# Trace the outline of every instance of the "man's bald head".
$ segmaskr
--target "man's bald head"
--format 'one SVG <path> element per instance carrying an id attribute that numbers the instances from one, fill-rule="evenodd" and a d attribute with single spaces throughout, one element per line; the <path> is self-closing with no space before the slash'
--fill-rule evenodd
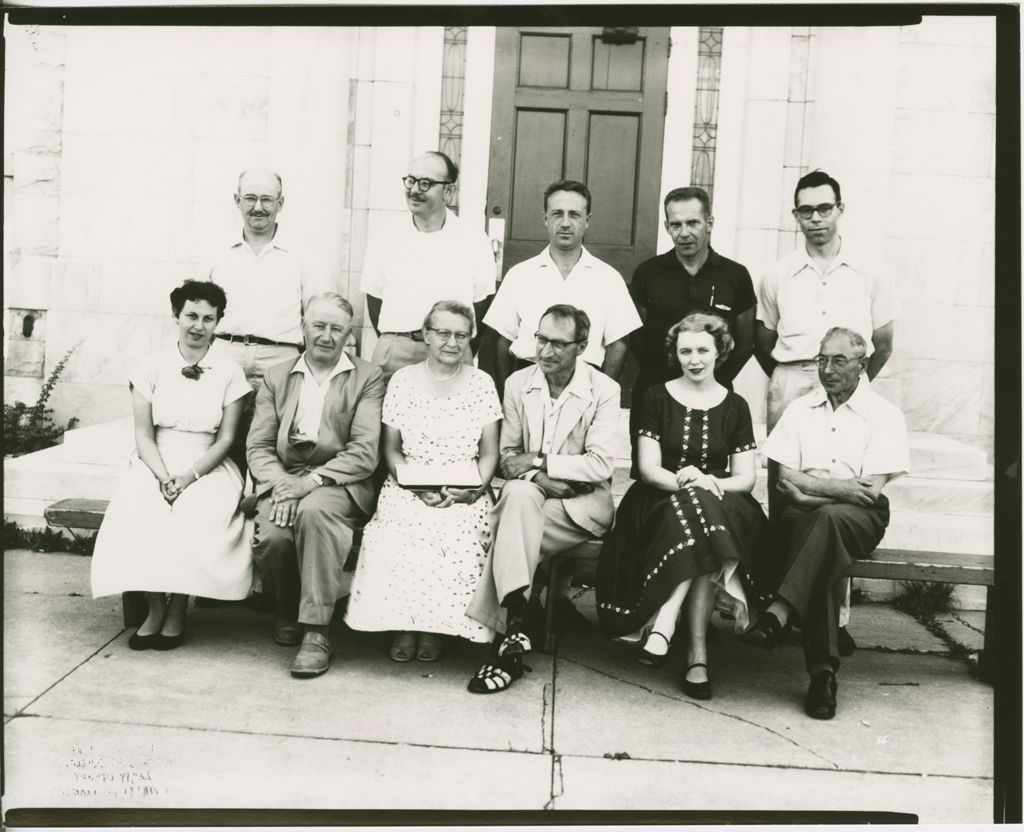
<path id="1" fill-rule="evenodd" d="M 234 201 L 241 215 L 247 233 L 263 238 L 272 237 L 276 229 L 276 216 L 283 206 L 284 201 L 281 176 L 270 170 L 254 168 L 245 170 L 239 175 L 237 192 L 234 196 Z"/>

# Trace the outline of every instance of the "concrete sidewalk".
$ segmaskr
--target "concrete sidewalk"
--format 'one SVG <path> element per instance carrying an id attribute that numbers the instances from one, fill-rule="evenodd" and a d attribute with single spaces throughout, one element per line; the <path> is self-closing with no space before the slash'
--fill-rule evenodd
<path id="1" fill-rule="evenodd" d="M 271 618 L 240 606 L 191 609 L 187 644 L 168 653 L 129 651 L 118 599 L 89 599 L 89 558 L 18 551 L 5 553 L 4 699 L 6 758 L 4 807 L 428 809 L 812 810 L 912 812 L 928 823 L 990 823 L 992 810 L 992 688 L 972 678 L 964 661 L 951 658 L 946 644 L 912 619 L 883 605 L 854 606 L 851 629 L 862 647 L 841 669 L 838 716 L 830 722 L 811 721 L 801 710 L 806 683 L 800 647 L 792 643 L 771 654 L 741 644 L 718 622 L 724 638 L 710 649 L 714 699 L 699 704 L 680 693 L 678 660 L 658 671 L 637 666 L 629 646 L 604 641 L 597 633 L 562 637 L 557 656 L 530 655 L 531 672 L 504 694 L 474 697 L 464 687 L 484 655 L 480 646 L 451 642 L 441 663 L 398 665 L 387 660 L 388 635 L 355 634 L 337 625 L 335 658 L 327 676 L 295 681 L 287 673 L 294 649 L 278 647 L 270 639 Z M 980 640 L 970 616 L 948 619 L 959 640 Z M 593 618 L 592 593 L 585 594 L 580 606 Z"/>

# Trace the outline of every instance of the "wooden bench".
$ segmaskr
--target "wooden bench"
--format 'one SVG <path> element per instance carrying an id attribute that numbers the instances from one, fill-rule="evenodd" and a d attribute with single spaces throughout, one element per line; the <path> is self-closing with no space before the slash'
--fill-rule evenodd
<path id="1" fill-rule="evenodd" d="M 76 498 L 69 498 L 54 503 L 44 509 L 44 517 L 49 525 L 64 528 L 74 536 L 72 529 L 98 530 L 110 501 Z M 143 591 L 130 591 L 122 593 L 122 616 L 125 627 L 134 628 L 142 624 L 148 613 L 148 603 Z M 345 565 L 345 571 L 353 571 L 361 542 L 362 529 L 355 529 L 352 547 Z M 256 503 L 255 499 L 247 498 L 242 501 L 243 514 L 248 518 L 253 516 Z"/>
<path id="2" fill-rule="evenodd" d="M 985 655 L 994 641 L 994 575 L 993 558 L 988 555 L 964 554 L 912 550 L 897 550 L 882 548 L 875 550 L 870 557 L 855 561 L 847 572 L 849 577 L 910 581 L 922 581 L 955 584 L 981 585 L 988 587 L 985 618 L 985 640 L 980 663 L 984 663 Z M 553 599 L 557 579 L 562 566 L 569 562 L 574 563 L 574 576 L 591 585 L 595 584 L 597 561 L 603 541 L 594 540 L 582 543 L 551 558 L 548 563 L 547 598 Z M 541 649 L 549 654 L 555 647 L 554 603 L 547 603 Z"/>

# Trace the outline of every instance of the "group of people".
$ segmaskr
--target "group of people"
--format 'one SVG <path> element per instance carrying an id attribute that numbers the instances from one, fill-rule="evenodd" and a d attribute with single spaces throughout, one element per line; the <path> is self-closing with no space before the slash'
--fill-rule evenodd
<path id="1" fill-rule="evenodd" d="M 889 522 L 884 485 L 909 469 L 904 417 L 869 386 L 891 352 L 896 301 L 886 273 L 863 264 L 837 233 L 843 206 L 837 181 L 817 170 L 797 182 L 793 204 L 805 244 L 773 267 L 755 293 L 748 270 L 709 247 L 713 219 L 707 194 L 699 188 L 676 188 L 665 197 L 665 226 L 674 248 L 639 265 L 630 284 L 582 245 L 593 209 L 587 185 L 567 179 L 550 184 L 542 196 L 549 246 L 510 269 L 495 294 L 495 263 L 488 239 L 449 210 L 459 168 L 441 152 L 416 158 L 403 179 L 410 221 L 370 240 L 362 274 L 367 313 L 378 339 L 370 362 L 350 355 L 354 311 L 278 233 L 282 180 L 272 171 L 243 171 L 234 199 L 243 220 L 242 236 L 201 281 L 188 281 L 170 294 L 177 340 L 130 373 L 137 450 L 99 532 L 92 569 L 93 596 L 145 590 L 150 613 L 128 642 L 134 650 L 170 650 L 183 643 L 189 595 L 230 600 L 248 597 L 255 577 L 276 608 L 273 641 L 297 648 L 291 675 L 310 678 L 328 671 L 332 652 L 330 627 L 356 530 L 363 532 L 344 619 L 352 630 L 394 632 L 388 655 L 396 662 L 437 661 L 452 636 L 487 645 L 485 659 L 467 685 L 474 694 L 504 691 L 520 677 L 530 644 L 535 576 L 544 559 L 587 540 L 603 540 L 596 591 L 598 619 L 605 636 L 639 642 L 638 662 L 661 667 L 681 621 L 687 641 L 682 690 L 695 699 L 711 698 L 707 640 L 713 608 L 729 613 L 744 641 L 771 649 L 789 626 L 800 626 L 810 681 L 804 708 L 812 718 L 833 717 L 850 560 L 873 551 Z M 752 353 L 768 375 L 769 517 L 753 497 L 756 445 L 749 407 L 731 383 Z M 630 347 L 640 364 L 630 417 L 634 482 L 615 510 L 610 489 L 619 437 L 620 376 Z M 548 599 L 563 623 L 579 622 L 566 574 Z M 241 504 L 246 474 L 254 481 L 255 535 L 246 541 Z M 483 322 L 494 335 L 493 368 L 476 367 Z"/>

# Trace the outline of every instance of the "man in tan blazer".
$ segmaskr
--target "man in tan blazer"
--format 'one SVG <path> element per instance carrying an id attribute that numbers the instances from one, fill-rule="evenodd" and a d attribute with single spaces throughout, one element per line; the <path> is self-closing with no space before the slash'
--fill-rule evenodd
<path id="1" fill-rule="evenodd" d="M 471 679 L 471 692 L 487 693 L 505 689 L 521 672 L 521 655 L 532 648 L 524 627 L 527 604 L 535 570 L 542 559 L 586 540 L 602 537 L 612 524 L 614 512 L 610 490 L 620 409 L 620 388 L 616 382 L 578 357 L 586 349 L 591 324 L 585 311 L 561 303 L 545 310 L 536 332 L 537 364 L 513 373 L 506 382 L 503 406 L 505 412 L 500 441 L 502 474 L 507 480 L 491 514 L 492 556 L 466 614 L 505 634 L 495 645 L 494 657 Z"/>
<path id="2" fill-rule="evenodd" d="M 285 646 L 302 645 L 290 669 L 294 677 L 318 676 L 328 669 L 331 652 L 329 628 L 335 604 L 340 595 L 343 567 L 352 544 L 353 528 L 361 526 L 373 511 L 376 495 L 371 479 L 378 461 L 382 403 L 385 387 L 381 371 L 369 363 L 344 353 L 354 312 L 348 301 L 333 292 L 310 297 L 303 314 L 304 354 L 268 369 L 257 397 L 255 413 L 247 443 L 247 460 L 258 489 L 254 559 L 265 583 L 276 596 L 278 611 L 273 640 Z"/>

